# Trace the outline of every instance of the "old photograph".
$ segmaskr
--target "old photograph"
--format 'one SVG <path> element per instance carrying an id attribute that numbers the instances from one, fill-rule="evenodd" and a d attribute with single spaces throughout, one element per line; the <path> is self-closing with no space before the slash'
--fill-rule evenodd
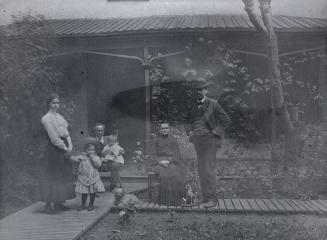
<path id="1" fill-rule="evenodd" d="M 0 0 L 0 240 L 231 240 L 327 240 L 327 0 L 44 0 Z"/>

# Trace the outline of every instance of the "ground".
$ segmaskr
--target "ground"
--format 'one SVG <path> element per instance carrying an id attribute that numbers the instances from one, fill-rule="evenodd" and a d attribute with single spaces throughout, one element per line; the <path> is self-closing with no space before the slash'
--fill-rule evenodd
<path id="1" fill-rule="evenodd" d="M 222 240 L 226 239 L 245 240 L 261 240 L 265 239 L 274 240 L 302 240 L 319 240 L 326 239 L 327 233 L 327 218 L 320 216 L 298 215 L 264 215 L 246 214 L 238 215 L 186 213 L 173 213 L 172 215 L 166 212 L 158 213 L 136 213 L 135 217 L 132 217 L 130 222 L 122 224 L 118 223 L 118 213 L 110 213 L 80 240 L 133 240 L 141 239 L 148 240 L 179 240 L 217 239 Z"/>

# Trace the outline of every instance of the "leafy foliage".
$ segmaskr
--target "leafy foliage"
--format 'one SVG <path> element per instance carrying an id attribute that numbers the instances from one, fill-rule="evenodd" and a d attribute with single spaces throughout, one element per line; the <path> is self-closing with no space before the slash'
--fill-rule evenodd
<path id="1" fill-rule="evenodd" d="M 45 140 L 43 131 L 40 121 L 41 116 L 47 112 L 48 108 L 46 100 L 50 92 L 57 92 L 61 95 L 66 95 L 62 89 L 63 80 L 61 70 L 49 65 L 47 56 L 52 54 L 56 50 L 57 46 L 56 40 L 52 37 L 51 33 L 44 30 L 45 21 L 42 16 L 32 16 L 28 15 L 20 18 L 14 18 L 14 22 L 8 26 L 3 26 L 0 30 L 0 66 L 1 70 L 0 75 L 0 129 L 1 137 L 0 141 L 1 151 L 1 167 L 4 172 L 1 176 L 2 183 L 1 196 L 6 192 L 6 198 L 4 201 L 14 201 L 18 199 L 22 202 L 36 198 L 37 180 L 41 173 L 43 156 L 42 153 Z M 75 107 L 71 102 L 63 101 L 62 105 L 63 113 L 67 119 Z"/>
<path id="2" fill-rule="evenodd" d="M 317 86 L 318 82 L 311 78 L 318 77 L 316 71 L 311 71 L 310 78 L 306 79 L 301 78 L 299 75 L 302 74 L 303 69 L 308 69 L 312 70 L 312 65 L 317 67 L 321 64 L 327 65 L 324 61 L 325 54 L 322 50 L 320 51 L 314 51 L 306 53 L 299 54 L 285 59 L 281 62 L 281 74 L 284 91 L 286 102 L 289 106 L 296 106 L 303 107 L 307 105 L 306 98 L 303 98 L 303 95 L 310 95 L 311 99 L 319 105 L 326 105 L 326 99 L 321 92 Z M 307 68 L 311 66 L 311 68 Z"/>
<path id="3" fill-rule="evenodd" d="M 163 119 L 173 122 L 178 122 L 182 120 L 180 113 L 184 111 L 191 95 L 188 83 L 198 77 L 202 77 L 207 79 L 213 83 L 209 89 L 212 97 L 217 99 L 230 116 L 233 122 L 231 126 L 228 130 L 228 134 L 233 138 L 243 142 L 255 142 L 269 138 L 269 131 L 265 130 L 260 127 L 259 108 L 264 109 L 270 109 L 270 91 L 272 84 L 270 80 L 264 76 L 266 75 L 263 71 L 257 75 L 251 74 L 244 61 L 235 53 L 231 50 L 225 42 L 209 40 L 201 37 L 185 44 L 185 68 L 177 75 L 173 75 L 167 71 L 164 61 L 153 65 L 150 71 L 150 78 L 152 82 L 154 95 L 153 116 L 154 120 Z M 325 54 L 320 51 L 316 51 L 281 59 L 281 70 L 283 93 L 288 106 L 304 106 L 309 103 L 313 102 L 319 105 L 326 104 L 326 100 L 317 86 L 317 80 L 320 76 L 316 74 L 312 79 L 305 79 L 298 71 L 302 69 L 309 69 L 313 72 L 316 71 Z M 253 99 L 256 99 L 256 106 Z M 268 110 L 266 114 L 270 114 Z"/>
<path id="4" fill-rule="evenodd" d="M 251 79 L 247 68 L 243 65 L 241 60 L 234 56 L 224 43 L 217 41 L 206 40 L 201 38 L 185 45 L 186 53 L 185 68 L 178 76 L 168 76 L 162 63 L 154 66 L 150 72 L 152 82 L 154 86 L 155 97 L 159 99 L 157 104 L 153 110 L 154 119 L 168 119 L 172 122 L 180 122 L 182 119 L 181 112 L 185 112 L 185 108 L 189 103 L 192 96 L 192 92 L 188 84 L 197 77 L 202 77 L 207 79 L 213 83 L 209 89 L 210 96 L 216 98 L 228 113 L 232 119 L 233 123 L 228 131 L 230 136 L 244 142 L 256 138 L 261 138 L 263 133 L 258 131 L 254 125 L 255 113 L 251 108 L 249 102 L 249 96 L 254 93 L 259 93 L 263 91 L 269 91 L 268 84 L 264 88 L 256 83 L 263 81 L 257 78 Z"/>

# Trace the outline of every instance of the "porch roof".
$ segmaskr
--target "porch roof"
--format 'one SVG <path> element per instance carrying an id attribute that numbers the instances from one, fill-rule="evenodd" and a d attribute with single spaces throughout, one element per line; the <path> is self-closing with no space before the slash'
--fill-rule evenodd
<path id="1" fill-rule="evenodd" d="M 130 18 L 93 19 L 65 19 L 47 20 L 45 28 L 55 34 L 63 37 L 80 36 L 93 36 L 120 35 L 134 33 L 172 32 L 205 31 L 217 32 L 222 31 L 255 31 L 254 27 L 250 21 L 247 15 L 177 15 L 175 16 L 157 16 Z M 274 16 L 273 21 L 274 27 L 277 32 L 327 32 L 327 19 L 287 16 Z"/>

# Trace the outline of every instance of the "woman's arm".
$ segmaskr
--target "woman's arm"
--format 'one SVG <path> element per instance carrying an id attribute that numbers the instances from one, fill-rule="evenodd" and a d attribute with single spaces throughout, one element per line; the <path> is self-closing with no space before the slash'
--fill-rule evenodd
<path id="1" fill-rule="evenodd" d="M 76 162 L 80 162 L 82 160 L 82 156 L 78 155 L 80 156 L 71 156 L 70 159 L 71 161 Z"/>
<path id="2" fill-rule="evenodd" d="M 68 148 L 66 146 L 64 142 L 57 134 L 55 130 L 55 127 L 49 122 L 44 119 L 41 120 L 41 121 L 49 137 L 52 144 L 56 146 L 65 151 L 67 151 Z"/>
<path id="3" fill-rule="evenodd" d="M 72 144 L 71 137 L 68 135 L 66 139 L 67 139 L 68 146 L 67 149 L 68 151 L 72 151 L 73 145 Z"/>

